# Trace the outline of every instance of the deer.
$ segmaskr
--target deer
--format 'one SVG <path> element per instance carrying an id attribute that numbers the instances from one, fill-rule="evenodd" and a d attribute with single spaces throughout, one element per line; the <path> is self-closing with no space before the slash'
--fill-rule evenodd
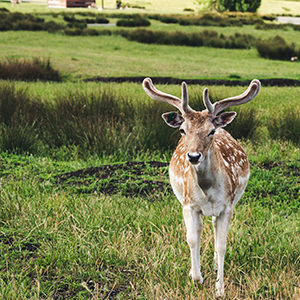
<path id="1" fill-rule="evenodd" d="M 175 107 L 179 112 L 172 111 L 162 114 L 163 119 L 171 128 L 178 128 L 181 135 L 179 142 L 172 156 L 169 167 L 169 177 L 172 189 L 182 206 L 182 210 L 186 231 L 187 242 L 190 249 L 191 269 L 189 274 L 194 282 L 205 283 L 201 274 L 200 257 L 200 244 L 203 225 L 203 217 L 212 217 L 214 233 L 214 265 L 217 270 L 216 291 L 216 298 L 224 297 L 224 260 L 226 249 L 226 240 L 233 213 L 233 209 L 242 196 L 249 180 L 250 170 L 247 155 L 239 143 L 223 128 L 235 118 L 237 112 L 220 112 L 227 108 L 247 103 L 254 99 L 260 91 L 261 83 L 256 79 L 252 80 L 246 91 L 240 95 L 224 99 L 213 104 L 210 100 L 208 87 L 203 90 L 203 101 L 206 109 L 202 111 L 195 111 L 189 105 L 189 100 L 186 82 L 182 82 L 181 89 L 181 98 L 157 90 L 150 78 L 144 78 L 142 85 L 144 90 L 149 97 L 155 100 L 167 103 Z"/>

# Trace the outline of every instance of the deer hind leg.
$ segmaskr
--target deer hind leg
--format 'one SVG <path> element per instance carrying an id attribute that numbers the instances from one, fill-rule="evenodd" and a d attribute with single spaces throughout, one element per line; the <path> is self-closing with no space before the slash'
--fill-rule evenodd
<path id="1" fill-rule="evenodd" d="M 216 217 L 214 222 L 215 222 L 216 227 L 215 228 L 215 239 L 216 237 L 215 244 L 215 248 L 217 264 L 218 269 L 216 287 L 216 296 L 221 298 L 224 294 L 224 283 L 223 279 L 224 275 L 224 261 L 226 249 L 226 240 L 233 212 L 233 210 L 230 206 L 230 208 L 226 208 L 221 214 L 220 216 Z"/>
<path id="2" fill-rule="evenodd" d="M 202 215 L 197 212 L 188 206 L 183 206 L 183 214 L 185 222 L 187 233 L 187 241 L 190 248 L 191 260 L 191 268 L 190 275 L 194 281 L 198 281 L 203 284 L 203 278 L 201 274 L 200 263 L 200 243 L 202 231 Z"/>

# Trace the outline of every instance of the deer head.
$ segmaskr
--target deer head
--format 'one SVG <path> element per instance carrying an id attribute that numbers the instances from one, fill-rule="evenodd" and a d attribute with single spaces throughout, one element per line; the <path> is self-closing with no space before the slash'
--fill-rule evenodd
<path id="1" fill-rule="evenodd" d="M 254 79 L 250 84 L 247 90 L 240 95 L 222 100 L 212 104 L 209 98 L 207 87 L 203 90 L 203 100 L 206 110 L 198 112 L 193 110 L 188 103 L 188 97 L 187 86 L 185 82 L 182 83 L 182 99 L 178 98 L 175 96 L 161 92 L 155 88 L 150 78 L 145 78 L 143 82 L 143 87 L 146 93 L 153 99 L 159 101 L 168 103 L 177 108 L 180 112 L 172 112 L 164 113 L 162 116 L 165 122 L 170 126 L 174 128 L 178 127 L 184 141 L 188 161 L 192 164 L 199 164 L 204 160 L 213 142 L 215 133 L 218 128 L 224 127 L 231 122 L 235 118 L 236 114 L 235 112 L 225 112 L 219 115 L 217 114 L 229 107 L 243 104 L 248 102 L 257 96 L 261 85 L 259 80 Z"/>

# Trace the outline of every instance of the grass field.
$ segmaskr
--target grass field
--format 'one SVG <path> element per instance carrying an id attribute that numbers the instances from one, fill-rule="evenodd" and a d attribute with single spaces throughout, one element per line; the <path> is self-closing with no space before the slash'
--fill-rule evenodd
<path id="1" fill-rule="evenodd" d="M 81 79 L 99 76 L 163 76 L 191 79 L 199 78 L 226 79 L 236 76 L 249 81 L 254 78 L 281 78 L 300 79 L 299 62 L 275 61 L 260 58 L 255 48 L 244 50 L 148 45 L 130 42 L 119 36 L 77 37 L 41 32 L 7 31 L 0 33 L 0 61 L 7 58 L 30 59 L 34 57 L 50 58 L 54 68 L 59 70 L 63 76 L 63 82 L 16 82 L 0 81 L 0 299 L 10 300 L 23 299 L 214 299 L 216 275 L 213 265 L 213 230 L 210 218 L 205 218 L 201 250 L 202 271 L 205 281 L 204 285 L 194 285 L 189 277 L 190 257 L 180 205 L 170 189 L 167 166 L 172 154 L 173 145 L 180 134 L 166 127 L 159 115 L 170 108 L 150 100 L 138 83 L 86 83 Z M 231 130 L 236 131 L 256 125 L 250 139 L 244 137 L 239 140 L 248 155 L 251 166 L 251 177 L 245 193 L 235 210 L 227 241 L 228 247 L 225 260 L 226 299 L 272 299 L 300 300 L 300 179 L 299 131 L 300 127 L 300 87 L 262 87 L 259 96 L 240 110 Z M 280 34 L 290 43 L 294 42 L 300 47 L 297 30 L 257 30 L 250 25 L 241 27 L 211 28 L 223 34 L 250 33 L 262 39 Z M 146 6 L 147 12 L 180 13 L 187 7 L 197 9 L 195 1 L 151 2 L 135 1 L 137 5 Z M 299 14 L 299 1 L 264 1 L 258 13 L 286 13 Z M 209 86 L 212 102 L 244 91 L 245 87 Z M 49 10 L 42 4 L 25 2 L 14 8 L 7 2 L 0 2 L 0 7 L 41 14 L 59 10 Z M 150 30 L 159 30 L 191 32 L 204 29 L 192 26 L 167 25 L 153 20 Z M 188 85 L 192 107 L 199 107 L 204 86 Z M 171 84 L 156 86 L 165 92 L 180 96 L 180 86 Z M 55 125 L 57 129 L 50 139 L 47 135 Z M 105 5 L 112 6 L 113 2 L 105 1 Z M 47 14 L 45 18 L 54 18 Z"/>

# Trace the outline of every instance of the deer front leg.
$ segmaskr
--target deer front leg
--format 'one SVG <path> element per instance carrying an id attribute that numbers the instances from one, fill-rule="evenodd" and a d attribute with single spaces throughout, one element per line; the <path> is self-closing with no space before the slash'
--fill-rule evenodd
<path id="1" fill-rule="evenodd" d="M 187 241 L 190 248 L 191 260 L 191 268 L 190 275 L 194 281 L 198 281 L 203 284 L 203 278 L 201 274 L 200 265 L 200 244 L 202 229 L 202 215 L 197 212 L 188 206 L 183 206 L 183 214 L 187 232 Z"/>
<path id="2" fill-rule="evenodd" d="M 213 221 L 215 232 L 215 257 L 218 269 L 216 287 L 216 296 L 221 298 L 224 294 L 224 283 L 223 279 L 224 275 L 224 261 L 226 249 L 226 240 L 233 212 L 232 207 L 228 207 L 217 217 L 213 219 Z"/>
<path id="3" fill-rule="evenodd" d="M 218 270 L 218 263 L 217 246 L 217 242 L 216 244 L 217 238 L 217 219 L 214 215 L 212 218 L 213 227 L 214 231 L 214 269 L 217 270 Z"/>

